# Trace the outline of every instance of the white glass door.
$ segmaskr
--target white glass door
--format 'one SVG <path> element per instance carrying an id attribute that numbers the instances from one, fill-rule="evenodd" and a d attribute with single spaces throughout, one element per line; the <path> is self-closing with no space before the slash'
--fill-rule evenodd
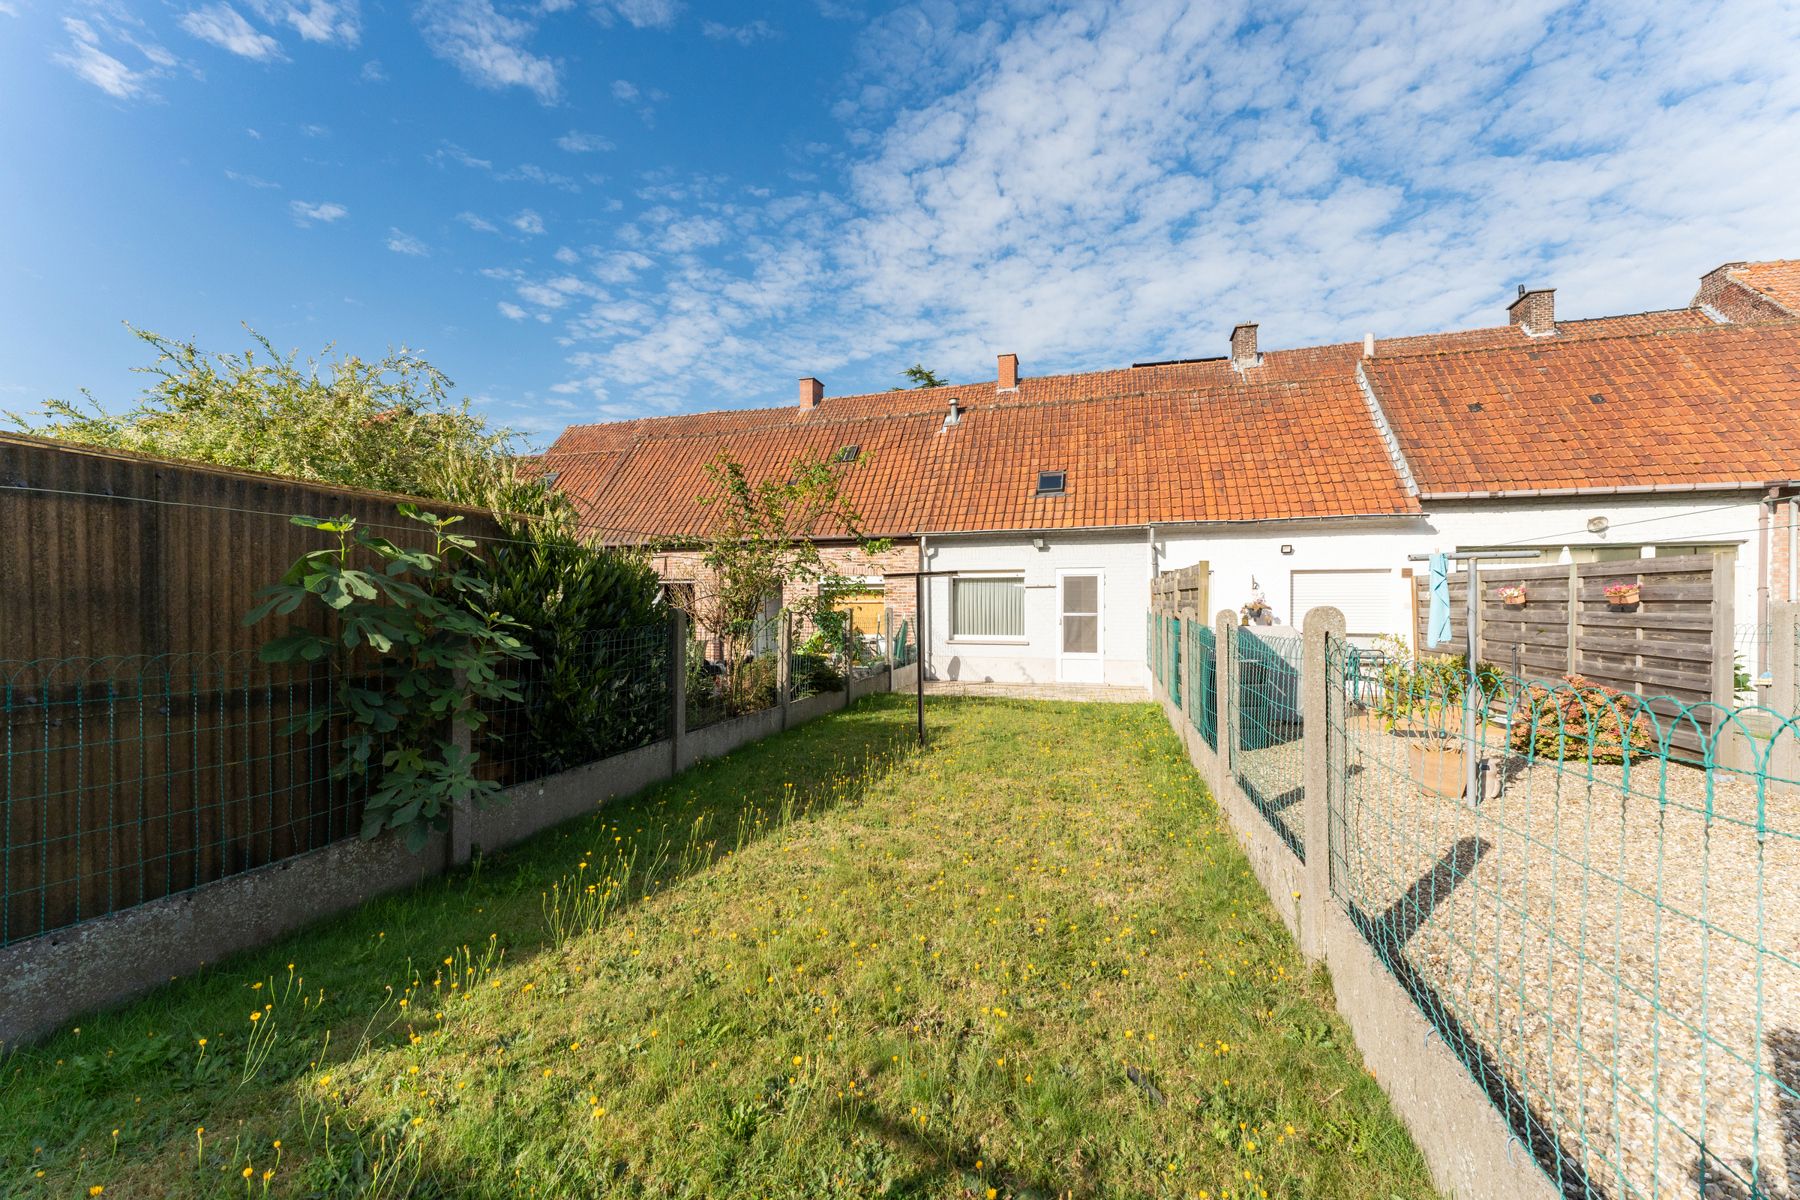
<path id="1" fill-rule="evenodd" d="M 1100 683 L 1104 681 L 1103 636 L 1103 576 L 1095 571 L 1058 571 L 1058 680 L 1064 682 Z"/>

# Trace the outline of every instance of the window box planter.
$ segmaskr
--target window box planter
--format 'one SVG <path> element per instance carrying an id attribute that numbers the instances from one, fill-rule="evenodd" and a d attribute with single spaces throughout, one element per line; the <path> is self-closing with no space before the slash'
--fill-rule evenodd
<path id="1" fill-rule="evenodd" d="M 1528 600 L 1528 596 L 1524 587 L 1517 585 L 1503 585 L 1495 589 L 1495 594 L 1505 608 L 1509 610 L 1521 610 L 1525 608 Z"/>
<path id="2" fill-rule="evenodd" d="M 1641 600 L 1641 586 L 1636 583 L 1618 581 L 1607 585 L 1604 591 L 1609 610 L 1615 612 L 1634 612 L 1639 609 Z"/>

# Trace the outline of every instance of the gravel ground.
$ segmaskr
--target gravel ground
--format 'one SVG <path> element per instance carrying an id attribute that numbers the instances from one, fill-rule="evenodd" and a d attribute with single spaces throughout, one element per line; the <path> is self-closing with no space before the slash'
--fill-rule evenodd
<path id="1" fill-rule="evenodd" d="M 1561 1172 L 1566 1189 L 1610 1196 L 1786 1197 L 1800 1200 L 1800 795 L 1771 793 L 1766 801 L 1766 836 L 1758 838 L 1756 789 L 1744 778 L 1716 775 L 1709 803 L 1706 773 L 1686 767 L 1633 763 L 1627 788 L 1620 766 L 1559 770 L 1554 763 L 1506 762 L 1504 790 L 1475 807 L 1420 789 L 1413 781 L 1406 742 L 1364 718 L 1350 722 L 1347 796 L 1333 823 L 1338 894 L 1360 908 L 1497 1070 L 1555 1133 L 1573 1169 Z"/>

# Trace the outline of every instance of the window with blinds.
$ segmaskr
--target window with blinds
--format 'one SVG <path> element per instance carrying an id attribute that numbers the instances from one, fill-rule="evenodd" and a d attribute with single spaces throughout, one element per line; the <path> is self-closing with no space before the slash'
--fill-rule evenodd
<path id="1" fill-rule="evenodd" d="M 952 580 L 952 636 L 967 638 L 993 637 L 1000 638 L 1024 638 L 1023 608 L 1024 586 L 1022 577 L 1000 578 L 956 578 Z"/>

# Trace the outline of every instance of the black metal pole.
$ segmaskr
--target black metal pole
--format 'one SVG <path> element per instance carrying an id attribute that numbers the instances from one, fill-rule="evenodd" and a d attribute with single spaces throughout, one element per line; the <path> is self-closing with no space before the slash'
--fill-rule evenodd
<path id="1" fill-rule="evenodd" d="M 927 628 L 927 618 L 929 607 L 928 588 L 928 577 L 922 573 L 915 581 L 915 598 L 917 603 L 919 628 L 916 670 L 917 735 L 920 747 L 925 747 L 926 741 L 924 694 L 925 654 L 928 643 Z"/>

